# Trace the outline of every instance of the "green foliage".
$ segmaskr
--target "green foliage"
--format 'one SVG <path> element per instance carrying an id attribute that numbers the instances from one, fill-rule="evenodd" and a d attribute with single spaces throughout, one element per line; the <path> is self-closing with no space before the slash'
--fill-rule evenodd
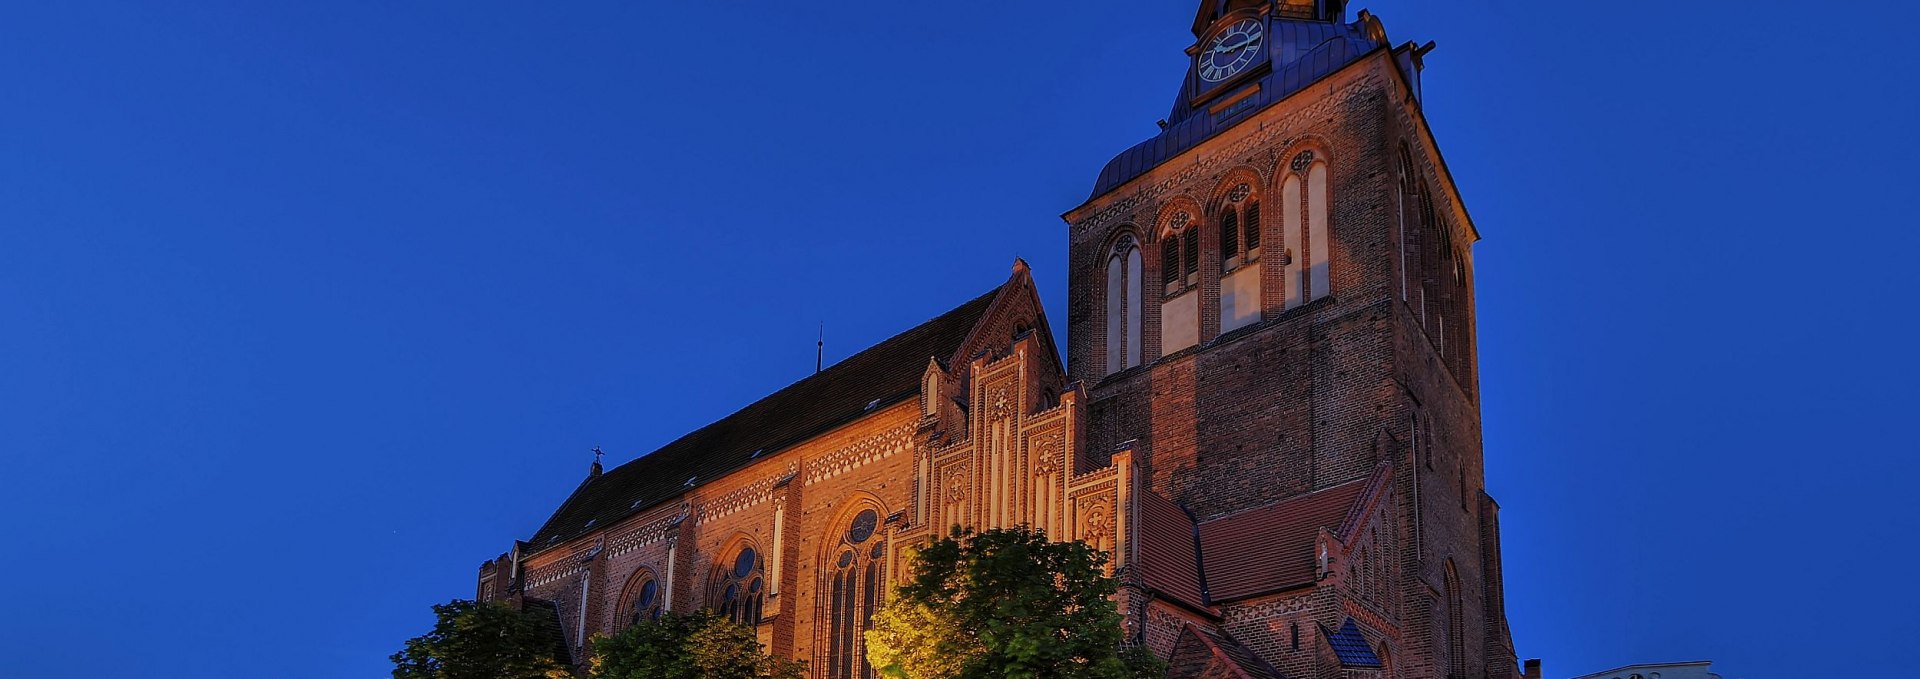
<path id="1" fill-rule="evenodd" d="M 805 663 L 770 657 L 762 649 L 753 630 L 707 611 L 690 614 L 666 613 L 659 618 L 632 626 L 615 635 L 595 639 L 591 676 L 597 679 L 805 679 Z"/>
<path id="2" fill-rule="evenodd" d="M 437 620 L 432 632 L 407 640 L 403 650 L 389 657 L 395 664 L 394 679 L 559 679 L 572 676 L 568 667 L 556 657 L 558 633 L 555 621 L 538 613 L 518 610 L 500 603 L 482 603 L 466 600 L 455 600 L 433 607 Z"/>
<path id="3" fill-rule="evenodd" d="M 1081 542 L 1051 542 L 1039 531 L 1019 528 L 970 533 L 958 531 L 921 549 L 913 562 L 912 579 L 899 587 L 876 615 L 866 635 L 868 662 L 892 679 L 1131 679 L 1164 675 L 1164 665 L 1147 652 L 1120 653 L 1121 618 L 1112 600 L 1118 585 L 1102 571 L 1108 556 Z"/>
<path id="4" fill-rule="evenodd" d="M 1121 650 L 1119 654 L 1120 659 L 1127 668 L 1126 678 L 1131 679 L 1164 679 L 1168 669 L 1168 664 L 1145 646 L 1132 646 Z"/>

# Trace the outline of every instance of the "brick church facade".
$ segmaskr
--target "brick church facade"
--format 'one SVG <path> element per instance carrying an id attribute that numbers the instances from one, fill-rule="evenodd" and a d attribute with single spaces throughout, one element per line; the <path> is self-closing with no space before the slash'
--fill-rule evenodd
<path id="1" fill-rule="evenodd" d="M 1195 16 L 1191 66 L 1159 135 L 1119 154 L 1099 175 L 1091 199 L 1066 213 L 1070 269 L 1065 362 L 1024 261 L 1001 286 L 639 458 L 603 473 L 599 463 L 533 536 L 479 569 L 477 596 L 552 612 L 577 663 L 590 639 L 666 610 L 713 609 L 754 627 L 770 652 L 807 661 L 820 679 L 870 678 L 860 638 L 877 603 L 903 574 L 903 548 L 961 525 L 979 529 L 1025 525 L 1111 552 L 1128 639 L 1169 659 L 1171 677 L 1521 677 L 1504 614 L 1497 505 L 1484 489 L 1470 245 L 1478 238 L 1421 113 L 1419 77 L 1427 47 L 1390 43 L 1379 20 L 1334 0 L 1204 0 Z"/>

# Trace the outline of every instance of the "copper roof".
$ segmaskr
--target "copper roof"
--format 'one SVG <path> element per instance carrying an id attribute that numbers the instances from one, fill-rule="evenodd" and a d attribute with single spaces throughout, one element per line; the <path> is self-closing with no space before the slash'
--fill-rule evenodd
<path id="1" fill-rule="evenodd" d="M 1193 103 L 1195 73 L 1190 64 L 1164 128 L 1157 136 L 1140 143 L 1113 158 L 1100 173 L 1089 200 L 1100 197 L 1136 177 L 1246 119 L 1255 111 L 1267 108 L 1386 45 L 1383 36 L 1371 35 L 1366 21 L 1349 22 L 1298 20 L 1273 16 L 1268 19 L 1271 38 L 1265 42 L 1271 70 L 1233 90 L 1241 90 L 1258 83 L 1258 91 L 1249 96 L 1244 105 L 1233 105 L 1216 113 Z M 1231 95 L 1222 94 L 1211 101 L 1229 100 Z"/>

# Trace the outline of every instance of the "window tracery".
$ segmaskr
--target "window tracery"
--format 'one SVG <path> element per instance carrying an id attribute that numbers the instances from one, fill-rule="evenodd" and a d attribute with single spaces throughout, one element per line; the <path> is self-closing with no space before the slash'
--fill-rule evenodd
<path id="1" fill-rule="evenodd" d="M 1130 233 L 1116 240 L 1106 260 L 1107 286 L 1107 325 L 1106 350 L 1107 370 L 1109 374 L 1139 365 L 1142 359 L 1142 262 L 1139 244 Z"/>
<path id="2" fill-rule="evenodd" d="M 880 533 L 880 513 L 876 508 L 866 507 L 853 515 L 827 554 L 822 576 L 827 580 L 823 598 L 826 616 L 827 637 L 823 652 L 827 679 L 873 679 L 876 674 L 865 658 L 864 634 L 883 594 L 883 567 L 887 541 Z"/>
<path id="3" fill-rule="evenodd" d="M 737 623 L 751 626 L 757 625 L 763 612 L 765 588 L 762 559 L 757 550 L 749 544 L 743 544 L 737 548 L 730 560 L 724 561 L 716 567 L 716 576 L 709 600 L 718 614 Z"/>
<path id="4" fill-rule="evenodd" d="M 660 616 L 662 607 L 662 585 L 650 568 L 642 567 L 629 578 L 622 604 L 623 613 L 621 619 L 630 625 L 656 619 Z"/>

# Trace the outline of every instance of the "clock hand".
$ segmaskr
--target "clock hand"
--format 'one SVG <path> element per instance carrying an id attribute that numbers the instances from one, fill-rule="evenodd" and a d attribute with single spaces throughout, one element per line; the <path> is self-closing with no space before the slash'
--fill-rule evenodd
<path id="1" fill-rule="evenodd" d="M 1229 53 L 1238 51 L 1252 44 L 1254 40 L 1250 38 L 1232 46 L 1224 46 L 1216 47 L 1213 51 L 1216 53 Z"/>

